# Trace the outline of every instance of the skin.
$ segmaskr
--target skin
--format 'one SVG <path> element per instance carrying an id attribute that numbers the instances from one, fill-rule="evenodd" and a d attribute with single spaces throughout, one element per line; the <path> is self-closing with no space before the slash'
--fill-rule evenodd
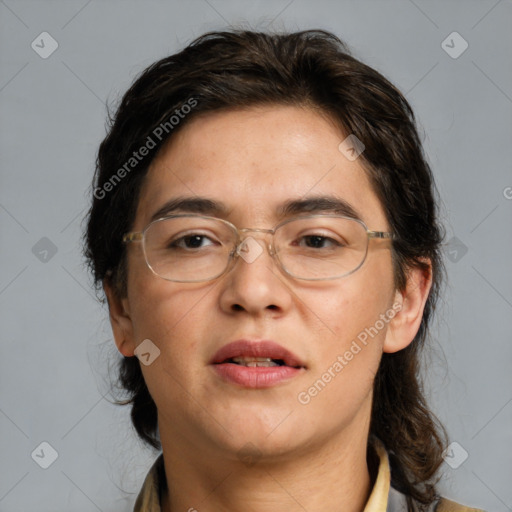
<path id="1" fill-rule="evenodd" d="M 240 259 L 230 272 L 211 282 L 189 284 L 170 282 L 153 275 L 146 265 L 139 243 L 128 246 L 128 284 L 126 297 L 119 298 L 105 282 L 115 341 L 121 354 L 133 357 L 136 346 L 148 338 L 162 351 L 150 366 L 141 365 L 144 377 L 158 410 L 158 421 L 170 493 L 164 497 L 163 511 L 196 509 L 202 512 L 243 510 L 258 511 L 362 511 L 373 487 L 366 457 L 374 377 L 383 352 L 396 352 L 408 346 L 418 330 L 431 283 L 430 274 L 412 269 L 405 290 L 394 289 L 389 240 L 370 240 L 368 257 L 359 271 L 339 280 L 316 282 L 299 281 L 282 274 L 267 251 L 250 264 Z M 330 120 L 309 109 L 286 106 L 268 106 L 203 115 L 188 122 L 160 152 L 151 165 L 141 193 L 133 231 L 142 231 L 152 216 L 167 200 L 179 196 L 203 196 L 226 203 L 230 210 L 224 218 L 239 227 L 273 228 L 277 224 L 276 207 L 286 200 L 321 195 L 337 195 L 358 210 L 369 229 L 387 231 L 389 224 L 359 160 L 349 161 L 337 148 L 345 136 Z M 244 389 L 221 380 L 208 364 L 219 347 L 240 338 L 273 340 L 302 358 L 307 368 L 298 376 L 269 389 Z M 297 395 L 308 388 L 349 348 L 352 341 L 398 301 L 402 309 L 307 406 L 298 402 Z M 239 451 L 250 444 L 259 451 L 253 465 L 240 460 Z"/>

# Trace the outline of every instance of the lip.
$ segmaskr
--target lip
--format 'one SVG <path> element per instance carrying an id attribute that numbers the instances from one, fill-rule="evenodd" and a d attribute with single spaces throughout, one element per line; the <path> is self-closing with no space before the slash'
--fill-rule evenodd
<path id="1" fill-rule="evenodd" d="M 210 364 L 217 374 L 224 380 L 248 388 L 268 388 L 290 379 L 304 372 L 306 368 L 305 364 L 293 353 L 276 343 L 268 340 L 256 341 L 242 339 L 229 343 L 218 350 L 211 360 Z M 229 362 L 232 357 L 264 357 L 283 360 L 284 366 L 264 367 L 248 367 Z"/>

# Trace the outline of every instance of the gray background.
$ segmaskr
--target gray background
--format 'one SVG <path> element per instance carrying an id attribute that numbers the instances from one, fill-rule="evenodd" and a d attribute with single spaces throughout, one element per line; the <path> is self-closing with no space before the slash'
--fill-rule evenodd
<path id="1" fill-rule="evenodd" d="M 105 100 L 114 101 L 140 71 L 155 60 L 178 50 L 203 32 L 245 22 L 256 28 L 298 29 L 323 28 L 333 31 L 351 45 L 356 55 L 385 74 L 404 92 L 417 114 L 442 199 L 442 213 L 447 229 L 447 264 L 449 280 L 434 333 L 437 339 L 426 360 L 432 406 L 449 430 L 450 440 L 458 443 L 448 457 L 452 467 L 444 462 L 442 489 L 446 496 L 495 512 L 512 510 L 512 411 L 511 342 L 512 275 L 511 271 L 512 155 L 512 3 L 508 1 L 309 1 L 301 0 L 257 1 L 200 0 L 185 1 L 44 1 L 0 0 L 0 138 L 1 172 L 0 207 L 1 243 L 0 290 L 1 325 L 0 400 L 0 511 L 129 511 L 154 454 L 142 447 L 130 427 L 127 409 L 110 404 L 108 373 L 116 357 L 105 309 L 96 301 L 80 252 L 80 238 L 97 147 L 104 134 Z M 46 30 L 60 45 L 53 54 L 44 60 L 30 45 Z M 37 447 L 45 440 L 59 455 L 47 470 L 35 463 L 50 462 L 51 452 Z M 457 58 L 448 55 L 461 50 L 463 42 L 455 36 L 441 44 L 455 30 L 470 46 Z"/>

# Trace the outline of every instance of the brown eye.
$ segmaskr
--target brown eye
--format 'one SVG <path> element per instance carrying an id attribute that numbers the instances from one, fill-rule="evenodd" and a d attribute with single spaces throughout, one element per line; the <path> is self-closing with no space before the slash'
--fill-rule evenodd
<path id="1" fill-rule="evenodd" d="M 319 249 L 326 248 L 325 244 L 329 244 L 329 246 L 340 246 L 340 244 L 331 238 L 319 235 L 309 235 L 303 237 L 304 242 L 308 248 L 314 248 Z"/>
<path id="2" fill-rule="evenodd" d="M 210 238 L 205 235 L 199 234 L 193 234 L 178 238 L 169 244 L 169 248 L 192 249 L 198 249 L 209 246 L 214 245 Z"/>

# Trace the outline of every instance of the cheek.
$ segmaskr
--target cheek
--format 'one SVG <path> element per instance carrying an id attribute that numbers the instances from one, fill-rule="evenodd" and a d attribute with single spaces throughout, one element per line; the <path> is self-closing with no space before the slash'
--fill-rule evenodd
<path id="1" fill-rule="evenodd" d="M 389 270 L 377 273 L 370 268 L 366 272 L 362 269 L 344 280 L 322 289 L 310 293 L 308 304 L 309 310 L 320 319 L 326 334 L 322 346 L 330 347 L 331 350 L 344 350 L 350 346 L 351 341 L 358 338 L 364 340 L 364 333 L 378 325 L 379 336 L 374 335 L 371 339 L 383 337 L 388 322 L 381 323 L 382 315 L 388 315 L 391 309 L 394 293 L 392 275 Z"/>
<path id="2" fill-rule="evenodd" d="M 135 287 L 137 297 L 129 302 L 134 305 L 131 311 L 136 339 L 137 343 L 146 338 L 150 339 L 168 353 L 172 347 L 174 356 L 180 359 L 186 353 L 194 349 L 198 343 L 195 334 L 202 327 L 209 329 L 202 309 L 208 301 L 208 289 L 203 285 L 201 289 L 195 289 L 192 285 L 188 285 L 185 290 L 182 285 L 155 278 L 148 280 Z"/>
<path id="3" fill-rule="evenodd" d="M 385 301 L 376 294 L 369 300 L 364 300 L 347 292 L 344 296 L 323 313 L 331 315 L 331 325 L 336 335 L 330 335 L 328 339 L 322 338 L 317 340 L 318 351 L 307 380 L 302 387 L 297 398 L 300 403 L 310 407 L 308 417 L 318 419 L 312 422 L 318 421 L 335 428 L 346 427 L 351 420 L 360 414 L 369 414 L 374 380 L 382 355 L 382 350 L 387 324 L 380 320 L 380 315 L 386 313 Z"/>
<path id="4" fill-rule="evenodd" d="M 218 314 L 218 305 L 215 300 L 218 283 L 202 283 L 190 284 L 174 283 L 151 275 L 134 279 L 130 301 L 134 335 L 136 345 L 145 339 L 150 339 L 161 351 L 154 365 L 142 368 L 149 389 L 156 401 L 158 393 L 162 392 L 162 383 L 166 381 L 164 392 L 168 401 L 174 393 L 176 400 L 180 400 L 179 394 L 183 395 L 183 386 L 192 394 L 200 391 L 201 382 L 197 377 L 203 370 L 204 365 L 208 364 L 204 341 L 212 338 L 212 333 L 218 332 L 216 321 Z M 177 386 L 170 386 L 174 380 Z"/>
<path id="5" fill-rule="evenodd" d="M 327 335 L 317 340 L 318 357 L 311 369 L 312 394 L 322 394 L 323 398 L 318 400 L 319 404 L 325 401 L 324 405 L 337 403 L 339 397 L 345 407 L 349 403 L 357 404 L 371 391 L 382 354 L 382 347 L 388 325 L 394 314 L 392 307 L 394 293 L 392 273 L 388 264 L 381 265 L 374 261 L 343 281 L 317 292 L 309 305 L 311 310 L 321 318 Z M 327 392 L 323 393 L 323 388 L 330 388 Z"/>
<path id="6" fill-rule="evenodd" d="M 201 341 L 212 326 L 201 309 L 208 301 L 204 290 L 178 290 L 176 285 L 162 280 L 161 282 L 146 281 L 139 290 L 132 313 L 135 340 L 137 344 L 146 339 L 150 339 L 160 351 L 158 357 L 148 366 L 141 365 L 142 372 L 150 393 L 162 414 L 175 408 L 186 409 L 190 396 L 199 396 L 201 392 L 201 383 L 194 377 L 201 372 Z"/>
<path id="7" fill-rule="evenodd" d="M 323 312 L 325 323 L 329 325 L 329 336 L 323 337 L 317 340 L 318 357 L 311 369 L 314 378 L 319 378 L 325 381 L 336 381 L 334 388 L 338 385 L 346 388 L 363 387 L 367 388 L 371 387 L 373 377 L 377 370 L 382 353 L 382 348 L 389 319 L 388 297 L 377 293 L 365 298 L 345 290 L 336 301 L 324 306 Z"/>
<path id="8" fill-rule="evenodd" d="M 128 260 L 128 295 L 135 339 L 137 344 L 147 337 L 156 343 L 168 342 L 167 336 L 173 338 L 173 333 L 189 321 L 189 317 L 194 315 L 195 304 L 200 304 L 199 300 L 202 294 L 199 286 L 189 285 L 185 287 L 181 284 L 165 280 L 153 274 L 146 264 L 141 251 L 131 254 Z"/>

